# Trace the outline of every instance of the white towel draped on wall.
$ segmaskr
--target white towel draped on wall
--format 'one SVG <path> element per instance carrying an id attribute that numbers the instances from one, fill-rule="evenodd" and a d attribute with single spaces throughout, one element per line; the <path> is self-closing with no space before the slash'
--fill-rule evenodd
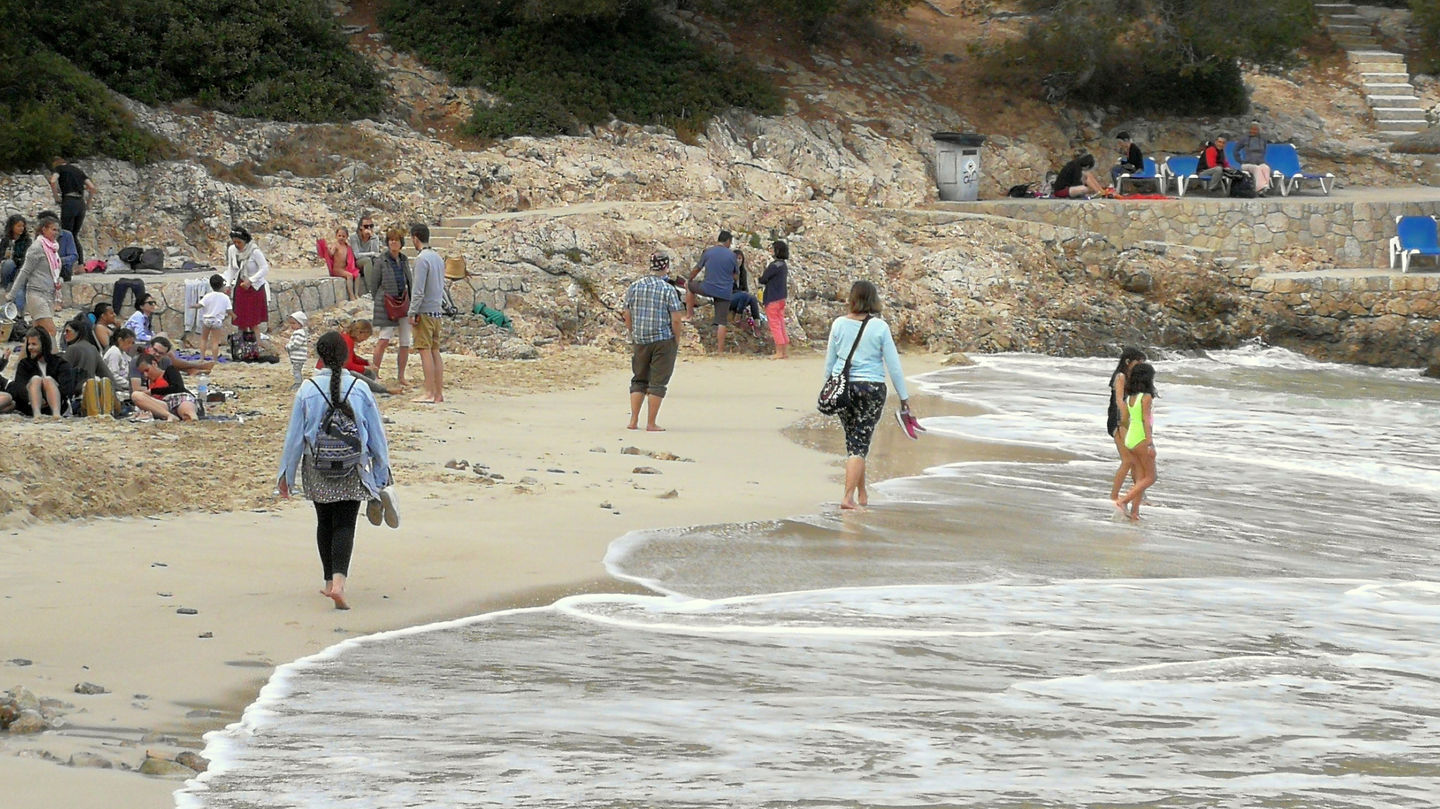
<path id="1" fill-rule="evenodd" d="M 210 291 L 209 279 L 190 279 L 185 281 L 185 301 L 184 328 L 187 333 L 200 331 L 200 310 L 192 307 L 198 306 L 202 297 Z"/>

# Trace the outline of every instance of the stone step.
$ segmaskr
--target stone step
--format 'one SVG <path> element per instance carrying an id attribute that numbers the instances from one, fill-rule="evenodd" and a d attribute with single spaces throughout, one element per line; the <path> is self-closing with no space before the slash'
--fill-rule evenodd
<path id="1" fill-rule="evenodd" d="M 1403 72 L 1359 72 L 1363 82 L 1370 83 L 1397 83 L 1410 84 L 1410 74 Z"/>
<path id="2" fill-rule="evenodd" d="M 1327 25 L 1327 31 L 1333 36 L 1350 36 L 1368 38 L 1374 38 L 1374 33 L 1371 27 L 1367 25 L 1353 24 L 1343 24 L 1331 23 Z"/>
<path id="3" fill-rule="evenodd" d="M 1319 14 L 1329 16 L 1344 15 L 1353 16 L 1357 15 L 1358 10 L 1356 5 L 1351 3 L 1318 3 L 1314 5 Z"/>
<path id="4" fill-rule="evenodd" d="M 1375 134 L 1379 139 L 1395 140 L 1411 137 L 1417 133 L 1413 131 L 1403 130 L 1380 130 Z"/>
<path id="5" fill-rule="evenodd" d="M 1427 120 L 1423 108 L 1386 107 L 1372 108 L 1377 120 L 1390 120 L 1423 121 Z"/>
<path id="6" fill-rule="evenodd" d="M 441 226 L 451 228 L 467 229 L 483 221 L 481 217 L 457 217 L 453 218 L 445 218 L 441 220 Z"/>
<path id="7" fill-rule="evenodd" d="M 1351 62 L 1359 62 L 1368 64 L 1391 63 L 1404 63 L 1404 58 L 1402 54 L 1380 50 L 1353 50 L 1346 53 Z"/>
<path id="8" fill-rule="evenodd" d="M 1386 96 L 1403 97 L 1416 95 L 1414 87 L 1408 83 L 1402 84 L 1386 84 L 1364 83 L 1363 90 L 1367 95 L 1376 96 Z"/>
<path id="9" fill-rule="evenodd" d="M 443 225 L 431 227 L 430 232 L 432 239 L 439 238 L 448 238 L 452 239 L 457 237 L 465 232 L 466 228 Z"/>
<path id="10" fill-rule="evenodd" d="M 1429 128 L 1428 122 L 1424 121 L 1395 121 L 1383 120 L 1377 122 L 1377 127 L 1383 131 L 1399 131 L 1416 132 L 1423 131 Z"/>
<path id="11" fill-rule="evenodd" d="M 1371 23 L 1364 17 L 1356 13 L 1347 13 L 1345 14 L 1330 14 L 1324 15 L 1327 25 L 1337 24 L 1350 25 L 1361 25 L 1369 27 Z"/>
<path id="12" fill-rule="evenodd" d="M 1372 108 L 1400 108 L 1419 109 L 1423 107 L 1423 100 L 1416 96 L 1376 95 L 1367 95 L 1367 101 Z"/>

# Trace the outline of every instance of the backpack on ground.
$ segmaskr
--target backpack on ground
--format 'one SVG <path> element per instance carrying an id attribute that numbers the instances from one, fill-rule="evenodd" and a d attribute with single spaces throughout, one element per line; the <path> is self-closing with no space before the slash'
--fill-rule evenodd
<path id="1" fill-rule="evenodd" d="M 1018 198 L 1026 198 L 1034 196 L 1033 188 L 1034 184 L 1030 183 L 1024 183 L 1015 185 L 1009 188 L 1007 192 L 1007 197 Z"/>
<path id="2" fill-rule="evenodd" d="M 355 419 L 335 405 L 312 377 L 311 382 L 328 405 L 311 452 L 314 468 L 319 474 L 329 477 L 344 477 L 352 473 L 360 464 L 363 454 L 363 449 L 358 426 Z M 344 395 L 347 400 L 357 381 L 352 379 Z"/>
<path id="3" fill-rule="evenodd" d="M 1224 175 L 1230 180 L 1229 196 L 1233 198 L 1254 198 L 1258 196 L 1253 177 L 1248 172 L 1237 172 L 1233 175 L 1227 170 Z"/>
<path id="4" fill-rule="evenodd" d="M 80 397 L 81 403 L 79 411 L 82 416 L 87 417 L 114 416 L 117 408 L 112 380 L 101 377 L 84 380 Z"/>
<path id="5" fill-rule="evenodd" d="M 148 248 L 143 250 L 136 266 L 137 269 L 164 270 L 164 252 L 158 248 Z"/>
<path id="6" fill-rule="evenodd" d="M 144 252 L 139 246 L 130 246 L 121 249 L 116 256 L 123 262 L 131 269 L 135 269 L 139 263 Z"/>

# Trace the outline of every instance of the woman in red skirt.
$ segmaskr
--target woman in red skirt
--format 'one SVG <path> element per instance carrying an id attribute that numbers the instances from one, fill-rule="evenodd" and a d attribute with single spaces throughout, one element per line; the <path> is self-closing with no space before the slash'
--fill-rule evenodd
<path id="1" fill-rule="evenodd" d="M 249 341 L 258 340 L 257 327 L 268 321 L 267 278 L 269 267 L 268 262 L 245 228 L 236 225 L 230 232 L 233 246 L 227 249 L 226 281 L 233 289 L 234 324 Z"/>

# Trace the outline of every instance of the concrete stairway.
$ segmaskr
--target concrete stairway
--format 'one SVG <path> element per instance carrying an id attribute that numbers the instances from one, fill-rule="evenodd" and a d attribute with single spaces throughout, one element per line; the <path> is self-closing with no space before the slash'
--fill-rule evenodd
<path id="1" fill-rule="evenodd" d="M 1384 139 L 1402 138 L 1429 127 L 1420 100 L 1411 81 L 1403 55 L 1383 50 L 1375 36 L 1373 28 L 1352 3 L 1317 3 L 1316 7 L 1330 35 L 1346 52 L 1353 69 L 1359 73 L 1366 96 L 1375 118 L 1379 136 Z"/>

